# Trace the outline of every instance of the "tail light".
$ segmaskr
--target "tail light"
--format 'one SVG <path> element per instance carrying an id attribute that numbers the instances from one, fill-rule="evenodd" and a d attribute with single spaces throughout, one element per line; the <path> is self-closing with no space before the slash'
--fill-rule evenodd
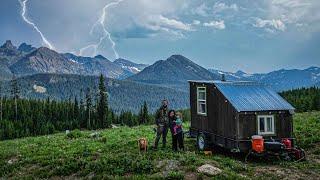
<path id="1" fill-rule="evenodd" d="M 282 143 L 285 145 L 286 149 L 292 149 L 292 143 L 290 139 L 286 138 L 284 138 L 283 140 L 282 138 Z"/>

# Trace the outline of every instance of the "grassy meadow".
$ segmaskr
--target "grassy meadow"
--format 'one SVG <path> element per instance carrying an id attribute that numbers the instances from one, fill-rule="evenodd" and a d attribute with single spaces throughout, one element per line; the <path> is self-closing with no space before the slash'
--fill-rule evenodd
<path id="1" fill-rule="evenodd" d="M 101 130 L 98 137 L 93 137 L 89 135 L 95 131 L 73 131 L 68 135 L 61 133 L 44 136 L 23 138 L 19 139 L 2 141 L 0 143 L 0 178 L 9 179 L 21 179 L 19 178 L 31 179 L 35 178 L 40 179 L 46 178 L 59 179 L 73 179 L 77 178 L 90 179 L 161 179 L 165 178 L 170 179 L 207 179 L 211 178 L 216 179 L 277 179 L 281 178 L 292 179 L 320 179 L 320 112 L 309 112 L 305 113 L 299 113 L 294 115 L 294 134 L 298 141 L 298 145 L 305 149 L 307 154 L 307 160 L 298 162 L 272 161 L 252 160 L 248 162 L 244 162 L 244 157 L 240 156 L 235 157 L 229 154 L 214 151 L 212 156 L 207 156 L 197 151 L 195 147 L 195 139 L 185 138 L 186 151 L 175 153 L 171 151 L 170 143 L 171 139 L 170 134 L 168 137 L 168 144 L 167 148 L 154 151 L 150 150 L 146 153 L 139 153 L 137 145 L 137 139 L 141 137 L 146 137 L 151 145 L 155 135 L 153 130 L 153 126 L 123 127 L 112 129 Z M 197 168 L 204 164 L 210 164 L 221 169 L 222 173 L 213 177 L 209 177 L 203 174 L 197 173 Z"/>

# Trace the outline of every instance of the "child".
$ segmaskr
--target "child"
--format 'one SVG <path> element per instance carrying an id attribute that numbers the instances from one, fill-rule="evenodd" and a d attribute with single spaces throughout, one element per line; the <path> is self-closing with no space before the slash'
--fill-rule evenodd
<path id="1" fill-rule="evenodd" d="M 182 115 L 179 111 L 176 116 L 176 120 L 174 121 L 174 125 L 173 129 L 174 131 L 174 135 L 176 135 L 181 132 L 182 132 Z"/>

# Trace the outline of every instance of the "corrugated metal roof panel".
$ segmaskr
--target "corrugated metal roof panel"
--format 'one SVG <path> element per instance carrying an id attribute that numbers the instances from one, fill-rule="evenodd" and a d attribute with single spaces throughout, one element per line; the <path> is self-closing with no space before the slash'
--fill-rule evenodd
<path id="1" fill-rule="evenodd" d="M 212 83 L 214 83 L 231 104 L 235 107 L 238 112 L 245 111 L 251 111 L 286 110 L 294 110 L 294 107 L 285 100 L 276 92 L 269 87 L 265 85 L 259 83 L 251 82 L 222 82 L 216 81 Z"/>

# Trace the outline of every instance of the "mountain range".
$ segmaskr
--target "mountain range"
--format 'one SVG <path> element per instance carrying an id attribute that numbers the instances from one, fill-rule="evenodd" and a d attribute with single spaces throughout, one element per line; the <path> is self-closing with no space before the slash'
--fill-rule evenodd
<path id="1" fill-rule="evenodd" d="M 226 80 L 239 81 L 254 81 L 263 83 L 272 86 L 272 88 L 279 92 L 282 91 L 299 88 L 303 87 L 320 86 L 320 67 L 310 67 L 302 70 L 298 69 L 291 69 L 289 70 L 283 69 L 263 74 L 262 73 L 250 74 L 246 73 L 242 71 L 238 71 L 235 73 L 226 72 L 210 69 L 208 70 L 215 74 L 225 74 Z"/>
<path id="2" fill-rule="evenodd" d="M 98 75 L 102 74 L 107 77 L 106 83 L 108 84 L 111 105 L 116 111 L 129 110 L 137 111 L 143 101 L 147 101 L 149 106 L 153 110 L 160 104 L 157 102 L 164 98 L 168 98 L 176 108 L 184 108 L 188 106 L 189 96 L 188 80 L 220 80 L 223 73 L 227 81 L 255 81 L 267 84 L 271 86 L 278 91 L 282 91 L 301 87 L 320 86 L 320 67 L 311 67 L 303 70 L 295 69 L 287 70 L 283 69 L 266 73 L 260 73 L 250 74 L 242 71 L 232 72 L 227 72 L 214 69 L 207 69 L 195 63 L 191 60 L 181 55 L 173 55 L 165 60 L 160 60 L 151 65 L 139 64 L 122 58 L 111 61 L 101 55 L 93 57 L 84 57 L 68 53 L 59 53 L 45 47 L 36 48 L 23 42 L 18 48 L 8 39 L 0 48 L 0 81 L 3 81 L 8 91 L 10 82 L 13 77 L 17 77 L 21 85 L 21 89 L 22 97 L 64 99 L 74 96 L 79 96 L 79 89 L 85 89 L 89 87 L 95 89 Z M 114 86 L 109 82 L 116 82 Z"/>
<path id="3" fill-rule="evenodd" d="M 246 73 L 240 70 L 234 73 L 222 71 L 214 69 L 206 69 L 196 64 L 189 59 L 181 55 L 173 55 L 166 60 L 161 60 L 156 62 L 152 65 L 147 67 L 141 72 L 127 78 L 127 80 L 135 81 L 137 82 L 162 86 L 174 88 L 178 90 L 187 92 L 189 92 L 187 80 L 220 80 L 223 74 L 227 81 L 250 81 L 259 82 L 271 86 L 275 90 L 279 92 L 303 87 L 320 86 L 320 67 L 311 67 L 304 69 L 288 69 L 290 70 L 283 69 L 274 71 L 267 73 L 256 73 L 252 74 Z"/>
<path id="4" fill-rule="evenodd" d="M 107 77 L 118 79 L 123 79 L 134 74 L 139 72 L 148 65 L 141 64 L 137 64 L 127 60 L 119 59 L 112 62 L 101 55 L 98 55 L 94 57 L 85 57 L 79 56 L 69 53 L 62 54 L 45 47 L 35 48 L 23 42 L 18 48 L 14 46 L 10 40 L 7 40 L 0 48 L 0 54 L 1 62 L 0 60 L 1 69 L 5 70 L 4 76 L 1 76 L 0 80 L 6 80 L 13 74 L 18 77 L 20 77 L 42 73 L 70 74 L 87 75 L 98 75 L 102 74 Z"/>

